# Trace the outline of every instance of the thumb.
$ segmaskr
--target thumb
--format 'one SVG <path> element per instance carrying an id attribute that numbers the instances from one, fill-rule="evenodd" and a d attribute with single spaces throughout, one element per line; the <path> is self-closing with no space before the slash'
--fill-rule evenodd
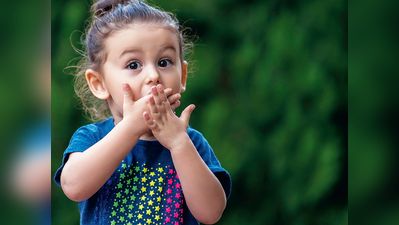
<path id="1" fill-rule="evenodd" d="M 132 90 L 129 84 L 127 83 L 123 83 L 122 85 L 123 89 L 124 99 L 124 104 L 129 103 L 133 103 L 133 95 Z"/>
<path id="2" fill-rule="evenodd" d="M 190 105 L 184 109 L 182 113 L 181 114 L 180 118 L 188 124 L 189 122 L 189 121 L 191 114 L 195 108 L 195 105 L 192 104 Z"/>

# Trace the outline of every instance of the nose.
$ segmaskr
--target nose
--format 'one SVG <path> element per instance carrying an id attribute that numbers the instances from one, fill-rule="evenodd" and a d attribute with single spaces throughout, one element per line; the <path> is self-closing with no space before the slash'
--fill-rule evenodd
<path id="1" fill-rule="evenodd" d="M 161 83 L 160 72 L 157 67 L 153 66 L 148 66 L 150 67 L 147 67 L 147 84 L 155 84 L 153 85 L 159 84 Z"/>

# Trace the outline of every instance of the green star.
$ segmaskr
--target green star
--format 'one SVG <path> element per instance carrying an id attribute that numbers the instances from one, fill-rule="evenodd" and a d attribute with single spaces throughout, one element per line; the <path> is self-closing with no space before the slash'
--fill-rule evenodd
<path id="1" fill-rule="evenodd" d="M 117 193 L 116 196 L 118 198 L 122 197 L 121 196 L 121 193 Z"/>
<path id="2" fill-rule="evenodd" d="M 127 165 L 126 164 L 122 164 L 122 168 L 126 169 Z"/>
<path id="3" fill-rule="evenodd" d="M 139 172 L 140 171 L 140 167 L 136 166 L 135 168 L 136 172 Z"/>
<path id="4" fill-rule="evenodd" d="M 110 214 L 112 214 L 112 216 L 116 216 L 116 212 L 114 211 Z"/>
<path id="5" fill-rule="evenodd" d="M 120 210 L 120 212 L 124 213 L 125 211 L 126 210 L 122 207 Z"/>
<path id="6" fill-rule="evenodd" d="M 125 189 L 125 193 L 126 195 L 130 192 L 129 191 L 128 189 Z"/>
<path id="7" fill-rule="evenodd" d="M 119 187 L 117 188 L 122 188 L 123 185 L 120 183 L 119 182 L 117 186 Z"/>
<path id="8" fill-rule="evenodd" d="M 120 219 L 123 223 L 125 220 L 123 216 L 121 216 Z"/>
<path id="9" fill-rule="evenodd" d="M 128 225 L 133 225 L 130 223 L 130 222 L 126 224 Z"/>
<path id="10" fill-rule="evenodd" d="M 130 185 L 131 181 L 132 180 L 127 180 L 127 184 Z"/>
<path id="11" fill-rule="evenodd" d="M 133 191 L 136 191 L 137 190 L 137 186 L 133 186 Z"/>
<path id="12" fill-rule="evenodd" d="M 133 170 L 130 170 L 129 173 L 131 176 L 133 172 Z"/>
<path id="13" fill-rule="evenodd" d="M 135 201 L 135 198 L 137 198 L 133 195 L 129 198 L 133 201 Z"/>
<path id="14" fill-rule="evenodd" d="M 123 204 L 126 204 L 127 203 L 127 199 L 123 199 Z"/>
<path id="15" fill-rule="evenodd" d="M 114 219 L 112 222 L 111 220 L 111 225 L 115 225 L 116 223 Z"/>
<path id="16" fill-rule="evenodd" d="M 131 211 L 133 209 L 133 205 L 131 204 L 128 206 Z"/>
<path id="17" fill-rule="evenodd" d="M 113 206 L 117 207 L 118 205 L 118 203 L 116 202 L 114 202 Z"/>
<path id="18" fill-rule="evenodd" d="M 124 179 L 125 178 L 125 174 L 123 172 L 120 176 L 121 179 Z"/>
<path id="19" fill-rule="evenodd" d="M 130 219 L 134 216 L 131 214 L 132 213 L 128 214 L 128 218 Z"/>
<path id="20" fill-rule="evenodd" d="M 139 179 L 136 175 L 134 178 L 134 182 L 137 182 Z"/>

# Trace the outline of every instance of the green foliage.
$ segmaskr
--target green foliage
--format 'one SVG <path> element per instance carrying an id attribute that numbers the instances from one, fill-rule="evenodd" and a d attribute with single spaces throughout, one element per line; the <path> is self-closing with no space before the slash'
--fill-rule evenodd
<path id="1" fill-rule="evenodd" d="M 201 132 L 206 137 L 222 164 L 232 175 L 232 193 L 223 217 L 218 224 L 299 224 L 347 224 L 347 50 L 347 2 L 342 0 L 304 1 L 261 1 L 215 0 L 196 1 L 178 0 L 174 1 L 156 0 L 155 4 L 166 10 L 176 13 L 180 21 L 199 37 L 195 44 L 193 60 L 188 64 L 197 67 L 190 75 L 178 114 L 186 105 L 193 103 L 197 106 L 190 120 L 190 125 Z M 79 48 L 80 33 L 74 30 L 84 31 L 85 21 L 88 17 L 89 2 L 75 0 L 66 2 L 52 1 L 52 140 L 53 174 L 61 163 L 62 154 L 75 130 L 88 122 L 75 107 L 77 101 L 73 97 L 72 76 L 64 75 L 63 70 L 73 58 L 78 56 L 72 49 L 70 41 Z M 52 219 L 54 224 L 77 224 L 79 218 L 76 204 L 66 198 L 59 187 L 53 184 Z"/>

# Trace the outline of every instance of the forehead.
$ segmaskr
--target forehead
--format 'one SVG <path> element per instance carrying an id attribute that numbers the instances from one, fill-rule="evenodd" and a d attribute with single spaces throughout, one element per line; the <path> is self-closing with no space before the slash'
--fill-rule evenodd
<path id="1" fill-rule="evenodd" d="M 107 39 L 105 43 L 107 56 L 111 57 L 120 55 L 124 52 L 128 50 L 136 50 L 144 52 L 156 52 L 162 49 L 169 49 L 174 50 L 179 55 L 179 46 L 180 46 L 176 32 L 174 32 L 170 29 L 162 27 L 143 25 L 134 25 L 114 32 Z"/>

